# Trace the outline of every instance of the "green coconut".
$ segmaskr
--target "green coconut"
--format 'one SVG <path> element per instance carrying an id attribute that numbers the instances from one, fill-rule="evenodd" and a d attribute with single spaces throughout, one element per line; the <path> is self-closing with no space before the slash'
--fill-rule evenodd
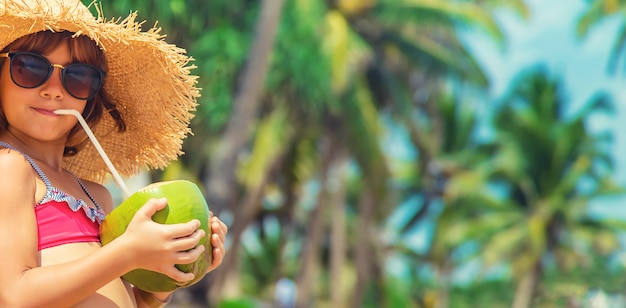
<path id="1" fill-rule="evenodd" d="M 159 182 L 151 184 L 133 194 L 106 216 L 101 225 L 101 241 L 104 246 L 124 233 L 128 225 L 139 208 L 152 198 L 167 198 L 167 206 L 154 214 L 152 218 L 155 222 L 166 224 L 184 223 L 197 218 L 201 223 L 200 227 L 208 234 L 200 240 L 199 245 L 205 245 L 205 250 L 196 261 L 190 264 L 178 264 L 174 265 L 181 271 L 195 274 L 194 279 L 185 283 L 181 283 L 161 273 L 143 269 L 136 269 L 124 275 L 123 278 L 140 289 L 151 292 L 157 292 L 172 291 L 180 287 L 186 287 L 194 284 L 204 277 L 212 260 L 212 249 L 210 239 L 211 230 L 208 222 L 209 218 L 209 209 L 202 193 L 195 183 L 184 180 L 174 180 L 176 181 Z"/>

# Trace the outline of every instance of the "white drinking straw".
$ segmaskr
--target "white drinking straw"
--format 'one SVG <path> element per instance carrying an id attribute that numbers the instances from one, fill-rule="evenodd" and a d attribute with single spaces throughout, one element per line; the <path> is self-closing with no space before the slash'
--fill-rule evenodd
<path id="1" fill-rule="evenodd" d="M 113 176 L 117 182 L 126 198 L 130 197 L 130 192 L 117 171 L 110 160 L 86 122 L 82 116 L 78 111 L 71 109 L 58 109 L 54 111 L 55 114 L 66 115 L 72 115 L 76 117 L 104 161 L 110 170 Z"/>

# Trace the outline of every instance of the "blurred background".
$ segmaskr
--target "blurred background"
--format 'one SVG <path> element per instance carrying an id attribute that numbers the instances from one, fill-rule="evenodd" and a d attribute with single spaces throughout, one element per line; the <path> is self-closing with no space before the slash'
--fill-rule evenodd
<path id="1" fill-rule="evenodd" d="M 190 179 L 202 187 L 210 207 L 229 226 L 227 259 L 196 286 L 178 291 L 169 307 L 607 307 L 626 307 L 626 207 L 626 132 L 626 61 L 626 1 L 614 0 L 323 0 L 109 0 L 101 5 L 105 17 L 125 16 L 136 10 L 146 29 L 157 21 L 168 41 L 183 47 L 192 56 L 202 93 L 192 126 L 194 133 L 183 144 L 186 154 L 166 168 L 127 180 L 138 188 L 155 181 Z"/>

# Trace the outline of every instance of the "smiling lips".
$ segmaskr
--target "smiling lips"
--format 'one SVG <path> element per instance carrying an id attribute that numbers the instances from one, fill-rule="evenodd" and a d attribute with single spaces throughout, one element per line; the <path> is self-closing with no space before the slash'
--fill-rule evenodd
<path id="1" fill-rule="evenodd" d="M 55 111 L 53 110 L 37 108 L 32 108 L 39 113 L 52 116 L 59 116 L 53 112 Z"/>

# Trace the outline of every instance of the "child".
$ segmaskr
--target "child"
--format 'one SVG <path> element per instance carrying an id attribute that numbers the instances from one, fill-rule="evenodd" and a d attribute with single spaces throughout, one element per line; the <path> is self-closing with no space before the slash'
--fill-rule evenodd
<path id="1" fill-rule="evenodd" d="M 120 277 L 132 269 L 141 268 L 160 272 L 180 282 L 193 280 L 193 274 L 181 272 L 173 265 L 192 263 L 205 249 L 197 243 L 205 235 L 198 220 L 172 225 L 162 225 L 151 220 L 152 215 L 166 206 L 166 199 L 150 200 L 136 214 L 124 234 L 104 247 L 99 242 L 99 224 L 113 207 L 112 195 L 101 184 L 109 170 L 74 117 L 56 115 L 53 111 L 59 109 L 73 109 L 81 112 L 121 175 L 130 177 L 145 167 L 162 167 L 181 153 L 181 141 L 187 133 L 198 92 L 187 65 L 189 60 L 182 50 L 164 42 L 155 29 L 142 32 L 133 15 L 119 23 L 97 19 L 77 0 L 7 0 L 0 2 L 0 168 L 0 307 L 161 307 L 170 299 L 172 292 L 149 293 L 135 288 Z M 223 261 L 226 226 L 213 215 L 210 224 L 212 230 L 213 260 L 209 271 L 214 269 Z"/>

